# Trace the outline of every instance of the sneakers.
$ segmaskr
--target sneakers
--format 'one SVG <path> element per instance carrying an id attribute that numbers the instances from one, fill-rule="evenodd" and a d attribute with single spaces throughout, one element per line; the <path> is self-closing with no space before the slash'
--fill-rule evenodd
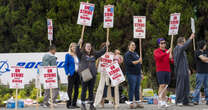
<path id="1" fill-rule="evenodd" d="M 166 103 L 168 102 L 163 101 L 159 101 L 158 105 L 159 103 L 159 107 L 163 107 L 168 108 L 170 106 Z"/>
<path id="2" fill-rule="evenodd" d="M 163 102 L 162 105 L 163 107 L 168 108 L 170 106 L 166 103 L 168 102 Z"/>
<path id="3" fill-rule="evenodd" d="M 194 105 L 198 105 L 200 103 L 196 102 L 193 102 Z"/>
<path id="4" fill-rule="evenodd" d="M 75 107 L 73 106 L 69 106 L 66 108 L 71 109 L 75 109 Z"/>
<path id="5" fill-rule="evenodd" d="M 43 104 L 43 108 L 48 108 L 50 104 L 48 102 L 47 104 Z"/>
<path id="6" fill-rule="evenodd" d="M 88 109 L 92 110 L 96 110 L 96 109 L 93 104 L 90 104 L 90 108 Z"/>
<path id="7" fill-rule="evenodd" d="M 49 106 L 50 105 L 44 104 L 43 103 L 43 108 L 48 108 Z"/>
<path id="8" fill-rule="evenodd" d="M 194 106 L 193 103 L 188 103 L 186 104 L 182 104 L 185 106 Z"/>
<path id="9" fill-rule="evenodd" d="M 182 103 L 178 103 L 177 106 L 182 107 L 184 105 Z"/>

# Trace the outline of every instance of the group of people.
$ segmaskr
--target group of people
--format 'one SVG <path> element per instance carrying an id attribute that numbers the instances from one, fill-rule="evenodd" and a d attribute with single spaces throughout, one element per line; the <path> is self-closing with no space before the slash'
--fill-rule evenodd
<path id="1" fill-rule="evenodd" d="M 81 108 L 81 110 L 86 110 L 86 104 L 90 104 L 90 110 L 96 110 L 96 106 L 100 104 L 104 107 L 104 99 L 112 100 L 115 108 L 118 108 L 119 104 L 119 90 L 118 92 L 119 85 L 112 87 L 111 82 L 105 70 L 105 65 L 103 69 L 100 65 L 101 56 L 106 55 L 113 55 L 113 61 L 120 65 L 124 62 L 126 78 L 128 82 L 128 87 L 129 107 L 132 109 L 145 107 L 140 103 L 140 85 L 142 78 L 141 67 L 142 61 L 142 57 L 139 56 L 135 50 L 136 48 L 135 42 L 130 41 L 128 45 L 128 51 L 125 53 L 124 58 L 120 55 L 120 51 L 117 49 L 113 52 L 108 52 L 108 48 L 111 43 L 107 42 L 102 44 L 99 51 L 95 51 L 92 47 L 91 43 L 85 43 L 82 47 L 83 41 L 81 38 L 78 43 L 70 43 L 68 52 L 65 56 L 65 64 L 64 66 L 65 72 L 68 78 L 68 89 L 67 91 L 69 99 L 66 104 L 67 109 Z M 159 47 L 154 52 L 154 56 L 156 64 L 157 80 L 158 78 L 159 88 L 158 94 L 159 96 L 159 105 L 163 107 L 168 107 L 166 96 L 168 86 L 170 82 L 171 75 L 171 71 L 170 64 L 174 64 L 175 71 L 176 75 L 176 104 L 180 106 L 187 105 L 191 105 L 188 99 L 190 90 L 189 79 L 190 69 L 189 69 L 187 56 L 185 51 L 195 36 L 193 33 L 187 41 L 186 41 L 184 37 L 179 37 L 177 40 L 177 46 L 173 49 L 171 48 L 167 50 L 166 47 L 166 42 L 164 38 L 159 38 L 157 41 Z M 194 104 L 199 104 L 199 95 L 202 84 L 204 84 L 207 104 L 208 104 L 208 69 L 206 68 L 208 65 L 208 60 L 205 41 L 201 41 L 198 46 L 199 48 L 196 52 L 195 56 L 197 60 L 197 69 L 196 88 L 193 94 L 193 100 Z M 56 50 L 54 46 L 49 47 L 49 53 L 44 55 L 43 60 L 43 66 L 52 66 L 56 65 L 56 59 L 55 54 Z M 49 101 L 49 90 L 45 90 L 44 107 L 49 107 L 48 99 Z M 94 99 L 94 92 L 97 74 L 99 71 L 100 77 L 99 85 Z M 82 87 L 81 96 L 81 107 L 77 106 L 77 100 L 79 92 L 79 87 L 80 83 Z M 59 89 L 55 89 L 53 96 L 53 102 L 57 98 L 58 90 Z M 88 99 L 86 102 L 86 95 L 88 89 Z M 87 81 L 85 77 L 89 78 Z"/>
<path id="2" fill-rule="evenodd" d="M 167 92 L 167 88 L 170 82 L 171 76 L 171 72 L 170 63 L 174 64 L 174 70 L 176 78 L 176 105 L 181 106 L 190 106 L 197 105 L 199 104 L 200 94 L 200 90 L 203 84 L 204 88 L 206 104 L 208 105 L 208 68 L 207 70 L 208 64 L 208 55 L 206 47 L 207 44 L 206 41 L 200 41 L 198 44 L 198 49 L 195 51 L 194 56 L 196 63 L 196 73 L 197 71 L 196 78 L 196 87 L 194 92 L 192 95 L 193 98 L 191 102 L 189 99 L 190 99 L 190 87 L 189 76 L 191 75 L 191 71 L 189 68 L 188 60 L 186 52 L 186 50 L 191 43 L 195 36 L 196 35 L 192 34 L 191 35 L 187 41 L 184 37 L 179 37 L 177 40 L 177 45 L 174 49 L 173 52 L 171 48 L 167 50 L 166 47 L 166 42 L 164 38 L 159 38 L 157 41 L 159 48 L 155 50 L 154 51 L 154 58 L 156 62 L 157 80 L 158 78 L 159 88 L 159 92 L 158 90 L 159 98 L 159 105 L 163 107 L 168 107 L 167 102 L 166 94 Z"/>

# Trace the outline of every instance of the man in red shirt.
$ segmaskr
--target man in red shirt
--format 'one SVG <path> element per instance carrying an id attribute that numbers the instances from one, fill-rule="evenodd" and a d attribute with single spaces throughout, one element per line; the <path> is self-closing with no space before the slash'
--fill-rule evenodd
<path id="1" fill-rule="evenodd" d="M 155 49 L 154 52 L 154 58 L 156 63 L 156 67 L 157 77 L 159 85 L 159 89 L 158 93 L 159 99 L 159 105 L 162 107 L 168 107 L 166 100 L 166 96 L 168 84 L 170 83 L 171 71 L 170 67 L 170 63 L 173 63 L 172 49 L 170 48 L 168 51 L 166 48 L 166 42 L 164 38 L 159 38 L 157 41 L 159 48 Z"/>

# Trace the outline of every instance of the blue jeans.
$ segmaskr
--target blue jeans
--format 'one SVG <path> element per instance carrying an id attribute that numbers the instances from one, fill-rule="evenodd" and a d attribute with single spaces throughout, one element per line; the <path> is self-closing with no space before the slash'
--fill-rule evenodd
<path id="1" fill-rule="evenodd" d="M 191 101 L 195 102 L 199 102 L 200 96 L 200 90 L 202 85 L 204 85 L 205 99 L 207 102 L 208 100 L 208 73 L 199 73 L 201 74 L 197 73 L 196 76 L 196 86 L 195 90 L 193 94 L 193 100 Z"/>
<path id="2" fill-rule="evenodd" d="M 133 97 L 135 96 L 135 100 L 138 101 L 139 101 L 139 91 L 141 78 L 141 74 L 137 75 L 133 74 L 127 74 L 127 76 L 129 88 L 128 92 L 129 100 L 131 103 L 133 101 Z"/>

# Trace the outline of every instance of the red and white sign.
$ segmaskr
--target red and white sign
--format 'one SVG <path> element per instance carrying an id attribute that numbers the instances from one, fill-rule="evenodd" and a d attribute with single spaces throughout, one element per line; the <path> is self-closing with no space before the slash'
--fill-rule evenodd
<path id="1" fill-rule="evenodd" d="M 134 16 L 133 22 L 134 21 L 133 25 L 134 33 L 134 38 L 145 38 L 146 28 L 146 16 Z"/>
<path id="2" fill-rule="evenodd" d="M 174 13 L 170 15 L 170 20 L 169 27 L 169 31 L 168 35 L 177 35 L 178 33 L 179 26 L 180 22 L 180 13 Z"/>
<path id="3" fill-rule="evenodd" d="M 107 52 L 109 53 L 107 53 L 100 57 L 99 62 L 98 72 L 105 72 L 105 70 L 106 66 L 110 65 L 113 61 L 114 56 L 113 53 Z"/>
<path id="4" fill-rule="evenodd" d="M 48 31 L 48 40 L 53 40 L 53 28 L 52 19 L 47 19 Z"/>
<path id="5" fill-rule="evenodd" d="M 43 81 L 44 89 L 58 88 L 58 83 L 57 80 L 58 82 L 57 77 L 57 70 L 56 66 L 42 66 L 41 69 L 41 77 Z"/>
<path id="6" fill-rule="evenodd" d="M 118 63 L 116 62 L 114 63 L 113 63 L 109 66 L 106 68 L 107 73 L 111 80 L 112 86 L 117 86 L 118 85 L 124 81 L 125 81 L 125 78 L 121 69 Z"/>
<path id="7" fill-rule="evenodd" d="M 16 66 L 12 66 L 11 69 L 10 76 L 9 80 L 10 78 L 10 88 L 21 89 L 25 88 L 24 87 L 24 81 L 23 83 L 24 79 L 24 73 L 25 69 L 22 67 Z"/>
<path id="8" fill-rule="evenodd" d="M 104 28 L 113 28 L 114 14 L 114 6 L 112 5 L 105 5 L 104 8 Z"/>
<path id="9" fill-rule="evenodd" d="M 93 17 L 94 9 L 95 5 L 90 3 L 81 2 L 80 5 L 79 13 L 78 18 L 77 24 L 88 26 L 91 26 Z"/>

